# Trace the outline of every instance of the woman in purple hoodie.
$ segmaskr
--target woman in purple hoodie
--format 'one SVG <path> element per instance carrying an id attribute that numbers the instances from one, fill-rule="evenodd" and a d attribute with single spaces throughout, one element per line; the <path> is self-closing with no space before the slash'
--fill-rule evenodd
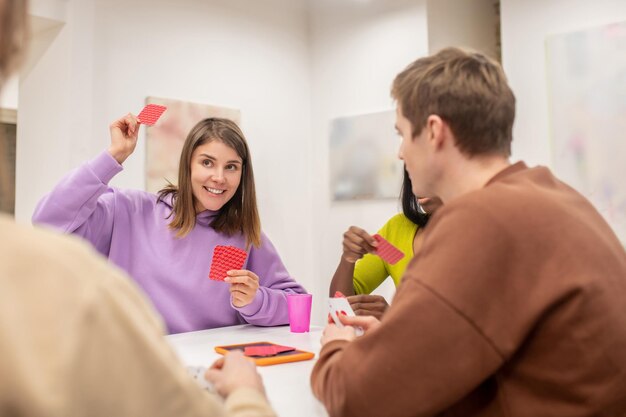
<path id="1" fill-rule="evenodd" d="M 123 169 L 122 164 L 135 149 L 140 122 L 134 115 L 130 114 L 110 124 L 111 144 L 109 149 L 70 173 L 38 205 L 33 216 L 33 223 L 51 225 L 65 232 L 79 235 L 91 242 L 96 249 L 130 274 L 150 298 L 163 317 L 170 334 L 247 323 L 264 326 L 288 324 L 286 294 L 306 292 L 290 276 L 269 239 L 262 233 L 257 209 L 253 172 L 249 150 L 242 132 L 236 124 L 226 119 L 211 118 L 200 121 L 190 132 L 184 144 L 180 159 L 178 186 L 170 185 L 156 195 L 138 190 L 121 190 L 108 185 L 109 181 Z M 242 270 L 230 270 L 224 283 L 208 279 L 214 249 L 216 245 L 234 246 L 247 251 L 247 259 Z"/>

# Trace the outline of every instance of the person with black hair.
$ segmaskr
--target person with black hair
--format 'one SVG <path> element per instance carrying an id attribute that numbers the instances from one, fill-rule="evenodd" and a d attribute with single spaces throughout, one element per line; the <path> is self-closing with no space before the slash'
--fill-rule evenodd
<path id="1" fill-rule="evenodd" d="M 343 234 L 343 254 L 330 285 L 330 297 L 338 291 L 347 296 L 351 306 L 357 315 L 371 315 L 380 319 L 389 305 L 383 296 L 371 294 L 387 277 L 391 277 L 397 287 L 410 261 L 419 250 L 422 244 L 424 228 L 428 222 L 430 215 L 443 204 L 439 198 L 416 198 L 412 191 L 411 181 L 405 169 L 400 197 L 402 205 L 402 212 L 395 215 L 387 221 L 377 233 L 403 252 L 405 256 L 395 264 L 390 264 L 375 254 L 377 242 L 368 232 L 356 226 L 352 226 Z"/>

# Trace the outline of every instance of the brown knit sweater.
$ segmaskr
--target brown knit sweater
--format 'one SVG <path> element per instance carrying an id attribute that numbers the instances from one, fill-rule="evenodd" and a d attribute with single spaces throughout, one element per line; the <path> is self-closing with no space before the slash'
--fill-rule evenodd
<path id="1" fill-rule="evenodd" d="M 438 211 L 426 230 L 424 246 L 409 266 L 394 299 L 379 328 L 351 342 L 335 341 L 324 345 L 311 377 L 313 391 L 333 416 L 377 417 L 412 416 L 560 416 L 626 416 L 626 252 L 603 218 L 584 197 L 558 180 L 544 167 L 529 169 L 521 162 L 498 173 L 485 187 L 458 198 Z"/>

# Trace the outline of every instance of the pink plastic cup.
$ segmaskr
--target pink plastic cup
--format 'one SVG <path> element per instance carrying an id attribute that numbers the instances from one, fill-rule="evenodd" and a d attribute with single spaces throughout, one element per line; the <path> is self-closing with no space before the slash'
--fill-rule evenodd
<path id="1" fill-rule="evenodd" d="M 291 332 L 298 333 L 309 332 L 310 328 L 310 322 L 312 299 L 312 294 L 286 294 L 287 299 L 290 328 Z"/>

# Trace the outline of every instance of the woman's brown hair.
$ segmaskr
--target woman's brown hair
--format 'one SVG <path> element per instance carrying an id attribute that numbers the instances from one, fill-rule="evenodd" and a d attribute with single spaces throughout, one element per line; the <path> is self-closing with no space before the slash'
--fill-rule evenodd
<path id="1" fill-rule="evenodd" d="M 192 189 L 191 178 L 191 161 L 194 150 L 201 145 L 217 140 L 232 148 L 242 160 L 242 174 L 239 186 L 232 198 L 220 209 L 218 214 L 210 225 L 217 231 L 230 236 L 237 233 L 241 233 L 245 236 L 247 248 L 251 244 L 257 247 L 261 244 L 261 229 L 257 206 L 253 169 L 249 149 L 243 133 L 235 123 L 229 120 L 221 118 L 208 118 L 201 121 L 192 128 L 185 141 L 180 158 L 178 180 L 178 186 L 170 184 L 158 192 L 158 201 L 162 201 L 167 196 L 171 194 L 173 202 L 173 219 L 168 226 L 172 229 L 177 230 L 177 237 L 184 237 L 194 228 L 196 220 L 195 199 Z"/>

